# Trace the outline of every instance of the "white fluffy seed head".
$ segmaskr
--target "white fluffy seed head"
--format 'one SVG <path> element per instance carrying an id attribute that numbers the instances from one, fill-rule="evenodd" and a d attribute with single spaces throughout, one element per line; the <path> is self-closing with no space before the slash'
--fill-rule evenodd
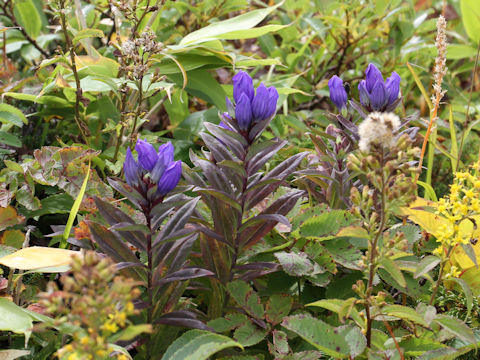
<path id="1" fill-rule="evenodd" d="M 401 126 L 399 117 L 393 113 L 387 113 L 373 112 L 360 124 L 358 129 L 360 138 L 359 147 L 363 152 L 368 152 L 372 144 L 382 145 L 385 148 L 392 148 L 395 144 L 395 132 Z"/>

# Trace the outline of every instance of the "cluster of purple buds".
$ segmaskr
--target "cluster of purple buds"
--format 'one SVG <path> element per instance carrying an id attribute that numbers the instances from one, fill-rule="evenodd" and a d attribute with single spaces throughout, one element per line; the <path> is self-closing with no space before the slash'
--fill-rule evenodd
<path id="1" fill-rule="evenodd" d="M 397 101 L 399 93 L 401 77 L 396 72 L 392 72 L 391 76 L 384 81 L 381 73 L 373 64 L 369 64 L 365 72 L 366 78 L 360 82 L 358 86 L 360 101 L 364 107 L 371 111 L 390 111 L 390 107 Z"/>
<path id="2" fill-rule="evenodd" d="M 360 82 L 358 86 L 360 102 L 364 108 L 370 112 L 378 111 L 383 112 L 394 110 L 398 103 L 401 77 L 396 72 L 392 72 L 391 76 L 385 81 L 380 71 L 373 64 L 369 64 L 365 72 L 366 78 Z M 328 82 L 331 100 L 340 111 L 347 107 L 348 96 L 344 86 L 343 82 L 339 77 L 335 75 Z"/>
<path id="3" fill-rule="evenodd" d="M 135 146 L 138 156 L 138 162 L 134 159 L 130 148 L 127 149 L 126 159 L 124 163 L 124 171 L 126 180 L 129 185 L 137 190 L 146 198 L 151 197 L 150 193 L 156 198 L 162 198 L 176 187 L 180 179 L 182 171 L 181 161 L 174 161 L 174 146 L 169 142 L 160 146 L 158 152 L 155 150 L 154 146 L 143 140 L 139 140 Z M 157 191 L 150 192 L 155 186 Z"/>
<path id="4" fill-rule="evenodd" d="M 233 95 L 235 107 L 228 97 L 226 100 L 228 112 L 222 116 L 230 118 L 234 115 L 239 129 L 244 132 L 248 131 L 252 125 L 273 117 L 276 111 L 277 101 L 279 96 L 277 90 L 272 86 L 267 88 L 263 83 L 258 86 L 255 93 L 252 78 L 246 72 L 240 71 L 233 78 Z"/>

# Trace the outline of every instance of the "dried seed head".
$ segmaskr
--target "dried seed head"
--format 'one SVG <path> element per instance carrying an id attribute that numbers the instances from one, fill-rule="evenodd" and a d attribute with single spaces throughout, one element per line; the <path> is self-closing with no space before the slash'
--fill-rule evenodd
<path id="1" fill-rule="evenodd" d="M 370 150 L 371 145 L 375 144 L 380 145 L 386 148 L 392 148 L 395 144 L 395 132 L 400 126 L 400 120 L 398 116 L 392 113 L 385 113 L 373 112 L 360 124 L 358 129 L 360 138 L 359 145 L 360 150 L 367 152 Z"/>

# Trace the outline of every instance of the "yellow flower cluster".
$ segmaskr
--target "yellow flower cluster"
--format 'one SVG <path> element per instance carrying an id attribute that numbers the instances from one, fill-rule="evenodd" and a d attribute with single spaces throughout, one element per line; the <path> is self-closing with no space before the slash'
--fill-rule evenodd
<path id="1" fill-rule="evenodd" d="M 436 234 L 437 241 L 439 245 L 433 252 L 445 261 L 448 254 L 456 245 L 467 244 L 472 240 L 472 232 L 465 229 L 476 229 L 476 222 L 473 218 L 480 214 L 480 179 L 478 173 L 480 166 L 480 162 L 473 167 L 476 172 L 456 172 L 453 183 L 450 187 L 450 193 L 438 201 L 437 214 L 442 215 L 443 220 L 443 224 L 439 226 L 439 230 Z M 446 277 L 455 277 L 459 275 L 461 271 L 452 266 L 449 273 Z M 470 226 L 462 226 L 464 222 L 470 222 Z"/>

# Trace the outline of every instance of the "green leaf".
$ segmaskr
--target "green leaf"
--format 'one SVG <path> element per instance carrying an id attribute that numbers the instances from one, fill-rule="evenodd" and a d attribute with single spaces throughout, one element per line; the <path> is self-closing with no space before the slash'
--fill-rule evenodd
<path id="1" fill-rule="evenodd" d="M 14 13 L 16 18 L 19 23 L 25 30 L 28 35 L 34 39 L 39 35 L 42 27 L 42 23 L 40 15 L 33 1 L 34 0 L 14 0 Z"/>
<path id="2" fill-rule="evenodd" d="M 226 332 L 236 328 L 246 323 L 248 319 L 246 315 L 237 313 L 231 313 L 233 314 L 228 314 L 224 317 L 215 319 L 208 322 L 207 325 L 212 328 L 217 332 Z"/>
<path id="3" fill-rule="evenodd" d="M 264 318 L 264 309 L 261 303 L 260 298 L 256 292 L 245 282 L 240 280 L 236 280 L 227 284 L 227 289 L 232 297 L 238 304 L 241 307 L 250 315 L 258 319 Z"/>
<path id="4" fill-rule="evenodd" d="M 102 31 L 98 29 L 84 29 L 77 32 L 77 33 L 73 39 L 73 43 L 76 44 L 81 40 L 87 38 L 97 37 L 102 38 L 104 35 L 103 31 Z"/>
<path id="5" fill-rule="evenodd" d="M 66 241 L 69 238 L 71 229 L 74 221 L 75 220 L 86 190 L 87 185 L 90 175 L 91 167 L 89 162 L 86 175 L 83 182 L 77 197 L 73 205 L 69 215 L 63 236 Z"/>
<path id="6" fill-rule="evenodd" d="M 236 340 L 245 347 L 250 346 L 257 344 L 263 340 L 266 335 L 266 331 L 253 324 L 250 320 L 236 329 L 233 336 L 235 340 Z"/>
<path id="7" fill-rule="evenodd" d="M 5 298 L 0 298 L 0 330 L 7 331 L 11 331 L 15 333 L 20 333 L 25 335 L 25 343 L 27 343 L 30 336 L 33 325 L 33 319 L 26 313 L 21 308 L 11 301 Z"/>
<path id="8" fill-rule="evenodd" d="M 22 147 L 22 141 L 16 135 L 2 131 L 0 131 L 0 143 L 2 143 L 6 145 L 18 148 Z"/>
<path id="9" fill-rule="evenodd" d="M 342 326 L 337 328 L 339 335 L 343 336 L 350 348 L 350 358 L 355 358 L 363 353 L 366 348 L 367 343 L 365 337 L 362 333 L 360 328 L 352 325 Z"/>
<path id="10" fill-rule="evenodd" d="M 462 289 L 466 299 L 467 305 L 467 312 L 465 320 L 466 321 L 470 315 L 473 305 L 473 294 L 471 289 L 467 282 L 461 278 L 451 278 L 450 281 L 453 281 L 457 283 Z"/>
<path id="11" fill-rule="evenodd" d="M 281 322 L 289 313 L 292 307 L 293 302 L 293 298 L 291 296 L 284 294 L 275 294 L 271 296 L 266 305 L 266 317 L 267 321 L 275 325 Z"/>
<path id="12" fill-rule="evenodd" d="M 339 359 L 348 358 L 351 352 L 350 347 L 343 335 L 339 334 L 338 330 L 319 319 L 314 318 L 309 315 L 299 314 L 301 315 L 290 316 L 284 319 L 281 325 L 287 329 L 295 333 L 312 345 L 326 354 L 334 358 Z"/>
<path id="13" fill-rule="evenodd" d="M 387 257 L 385 257 L 381 260 L 380 264 L 393 278 L 401 287 L 406 287 L 406 281 L 402 273 L 402 272 L 398 266 L 394 261 Z"/>
<path id="14" fill-rule="evenodd" d="M 476 0 L 461 0 L 460 5 L 462 17 L 463 24 L 467 33 L 471 40 L 472 40 L 477 44 L 480 40 L 480 3 Z"/>
<path id="15" fill-rule="evenodd" d="M 415 280 L 416 279 L 427 273 L 431 270 L 435 268 L 440 262 L 440 259 L 434 256 L 426 256 L 426 257 L 422 259 L 418 265 L 414 275 Z"/>
<path id="16" fill-rule="evenodd" d="M 217 352 L 226 348 L 237 347 L 243 349 L 241 344 L 225 336 L 202 330 L 190 330 L 175 340 L 167 349 L 161 360 L 205 360 Z"/>
<path id="17" fill-rule="evenodd" d="M 330 235 L 338 232 L 341 227 L 346 225 L 345 220 L 345 211 L 341 210 L 333 210 L 331 211 L 326 211 L 322 214 L 317 216 L 313 216 L 308 219 L 301 225 L 300 230 L 300 234 L 305 237 L 321 237 L 326 235 Z"/>
<path id="18" fill-rule="evenodd" d="M 4 208 L 0 207 L 0 231 L 1 231 L 11 226 L 15 225 L 20 224 L 24 221 L 24 217 L 17 214 L 17 212 L 15 208 L 11 206 L 8 206 Z"/>
<path id="19" fill-rule="evenodd" d="M 340 315 L 340 313 L 345 302 L 345 300 L 335 299 L 324 299 L 305 305 L 308 306 L 320 307 L 336 313 Z M 363 320 L 355 307 L 353 307 L 350 312 L 349 317 L 359 324 L 363 324 Z M 355 298 L 350 298 L 347 300 L 354 299 Z"/>
<path id="20" fill-rule="evenodd" d="M 387 305 L 381 309 L 382 314 L 384 314 L 400 318 L 401 319 L 408 320 L 428 328 L 428 323 L 413 309 L 405 306 L 397 305 Z"/>
<path id="21" fill-rule="evenodd" d="M 298 253 L 292 252 L 279 252 L 274 254 L 282 266 L 283 270 L 288 274 L 292 276 L 302 276 L 311 275 L 314 271 L 314 265 L 312 261 L 308 258 L 306 254 L 302 252 Z"/>
<path id="22" fill-rule="evenodd" d="M 13 106 L 8 104 L 2 103 L 0 106 L 0 122 L 7 124 L 12 124 L 18 127 L 22 127 L 24 124 L 28 124 L 28 121 L 22 111 Z"/>
<path id="23" fill-rule="evenodd" d="M 438 316 L 433 320 L 442 327 L 448 332 L 470 343 L 474 343 L 476 342 L 474 334 L 472 329 L 462 321 L 456 318 L 450 316 L 444 315 L 436 315 Z"/>
<path id="24" fill-rule="evenodd" d="M 230 19 L 211 24 L 203 28 L 193 32 L 184 37 L 180 42 L 179 45 L 186 45 L 195 44 L 208 41 L 215 39 L 222 39 L 230 33 L 234 33 L 237 32 L 237 36 L 242 36 L 241 32 L 252 28 L 264 20 L 266 16 L 267 16 L 277 8 L 283 4 L 283 1 L 274 6 L 255 10 L 249 12 Z M 252 34 L 252 38 L 259 35 Z M 234 39 L 231 36 L 230 39 Z"/>

